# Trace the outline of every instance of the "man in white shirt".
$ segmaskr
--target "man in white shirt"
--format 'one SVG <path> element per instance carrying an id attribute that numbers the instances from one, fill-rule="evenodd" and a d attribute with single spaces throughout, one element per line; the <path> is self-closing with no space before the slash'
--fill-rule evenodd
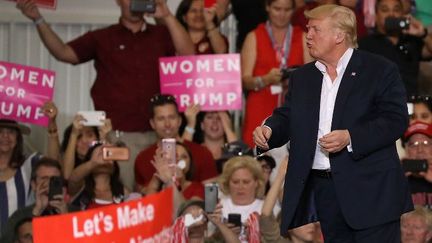
<path id="1" fill-rule="evenodd" d="M 259 148 L 266 150 L 277 147 L 290 140 L 290 154 L 288 170 L 285 181 L 282 217 L 281 232 L 315 221 L 320 221 L 325 242 L 400 242 L 400 215 L 413 208 L 406 180 L 403 175 L 395 145 L 395 141 L 402 135 L 408 124 L 405 90 L 396 66 L 383 58 L 357 50 L 356 23 L 355 15 L 350 9 L 335 5 L 323 5 L 305 13 L 308 19 L 307 45 L 310 53 L 317 61 L 305 65 L 291 74 L 288 93 L 284 105 L 276 110 L 263 126 L 257 127 L 254 132 L 254 141 Z"/>

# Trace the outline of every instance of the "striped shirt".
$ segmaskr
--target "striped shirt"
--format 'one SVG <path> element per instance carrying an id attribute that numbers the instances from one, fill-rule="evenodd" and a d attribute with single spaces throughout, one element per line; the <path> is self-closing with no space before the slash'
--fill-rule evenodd
<path id="1" fill-rule="evenodd" d="M 5 226 L 10 215 L 11 215 L 18 209 L 25 207 L 33 202 L 31 198 L 30 187 L 31 174 L 33 166 L 39 159 L 41 155 L 37 153 L 34 153 L 26 159 L 21 167 L 17 169 L 15 175 L 6 181 L 0 181 L 0 232 L 4 229 L 1 229 Z"/>

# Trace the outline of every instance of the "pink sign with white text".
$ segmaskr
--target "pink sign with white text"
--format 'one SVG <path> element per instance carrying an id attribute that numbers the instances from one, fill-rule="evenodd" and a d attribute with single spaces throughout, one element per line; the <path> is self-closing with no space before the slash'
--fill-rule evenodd
<path id="1" fill-rule="evenodd" d="M 192 104 L 200 104 L 203 111 L 232 110 L 240 110 L 242 107 L 242 88 L 241 83 L 240 60 L 239 54 L 224 54 L 220 55 L 202 55 L 175 57 L 165 57 L 159 59 L 160 85 L 161 93 L 174 95 L 179 106 L 179 111 L 184 111 L 186 107 Z"/>
<path id="2" fill-rule="evenodd" d="M 0 61 L 0 118 L 12 119 L 17 121 L 35 124 L 43 126 L 47 126 L 48 122 L 48 118 L 43 115 L 42 107 L 45 102 L 52 99 L 55 79 L 55 72 L 34 67 Z"/>

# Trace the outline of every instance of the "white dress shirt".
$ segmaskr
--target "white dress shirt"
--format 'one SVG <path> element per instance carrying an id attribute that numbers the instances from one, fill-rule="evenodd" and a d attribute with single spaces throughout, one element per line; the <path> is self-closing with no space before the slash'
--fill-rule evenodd
<path id="1" fill-rule="evenodd" d="M 353 52 L 353 48 L 348 48 L 342 56 L 338 62 L 336 69 L 337 75 L 334 81 L 332 81 L 326 70 L 326 66 L 322 63 L 318 61 L 315 62 L 315 65 L 319 71 L 323 74 L 322 88 L 321 92 L 320 105 L 319 124 L 318 135 L 318 139 L 331 132 L 331 128 L 334 108 L 337 95 L 341 81 L 345 71 Z M 323 150 L 319 144 L 317 139 L 315 154 L 312 169 L 326 170 L 331 168 L 330 167 L 329 153 Z"/>

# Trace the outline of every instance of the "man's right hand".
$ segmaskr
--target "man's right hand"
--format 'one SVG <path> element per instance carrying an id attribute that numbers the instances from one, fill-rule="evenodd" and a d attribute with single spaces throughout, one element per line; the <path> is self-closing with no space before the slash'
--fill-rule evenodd
<path id="1" fill-rule="evenodd" d="M 39 11 L 38 7 L 36 5 L 34 0 L 17 0 L 17 5 L 15 6 L 19 9 L 20 9 L 23 14 L 24 15 L 33 21 L 37 20 L 38 19 L 42 16 Z"/>
<path id="2" fill-rule="evenodd" d="M 256 128 L 253 133 L 253 139 L 257 147 L 267 150 L 269 149 L 269 146 L 267 142 L 270 138 L 272 134 L 272 130 L 269 127 L 265 126 L 260 126 Z"/>

